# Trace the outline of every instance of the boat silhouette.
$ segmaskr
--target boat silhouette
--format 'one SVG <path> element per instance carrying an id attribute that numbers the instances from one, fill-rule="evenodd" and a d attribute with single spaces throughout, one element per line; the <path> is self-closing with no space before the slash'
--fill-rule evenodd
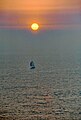
<path id="1" fill-rule="evenodd" d="M 30 69 L 35 69 L 35 66 L 33 61 L 31 61 L 30 64 Z"/>

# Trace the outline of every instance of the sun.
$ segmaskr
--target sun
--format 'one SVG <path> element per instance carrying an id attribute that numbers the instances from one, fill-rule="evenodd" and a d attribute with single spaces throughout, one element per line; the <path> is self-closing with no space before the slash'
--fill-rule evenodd
<path id="1" fill-rule="evenodd" d="M 37 23 L 33 23 L 31 26 L 31 29 L 35 31 L 39 29 L 39 25 Z"/>

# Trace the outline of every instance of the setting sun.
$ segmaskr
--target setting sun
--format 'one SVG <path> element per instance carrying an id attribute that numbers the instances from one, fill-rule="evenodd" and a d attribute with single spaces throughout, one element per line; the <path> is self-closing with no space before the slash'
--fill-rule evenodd
<path id="1" fill-rule="evenodd" d="M 35 31 L 38 30 L 39 26 L 37 23 L 34 23 L 31 25 L 31 29 Z"/>

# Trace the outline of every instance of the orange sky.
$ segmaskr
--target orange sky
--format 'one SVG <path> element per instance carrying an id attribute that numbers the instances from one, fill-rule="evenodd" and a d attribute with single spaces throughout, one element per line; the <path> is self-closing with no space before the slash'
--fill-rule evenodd
<path id="1" fill-rule="evenodd" d="M 5 22 L 6 21 L 6 26 L 7 24 L 7 22 L 11 22 L 11 24 L 12 26 L 12 23 L 17 24 L 26 26 L 27 23 L 30 24 L 35 21 L 36 23 L 36 21 L 42 25 L 43 24 L 49 24 L 51 23 L 49 22 L 53 22 L 53 18 L 52 21 L 49 20 L 49 17 L 55 17 L 53 16 L 61 12 L 62 14 L 64 11 L 65 15 L 68 11 L 69 14 L 72 14 L 78 11 L 79 13 L 80 9 L 80 0 L 0 0 L 0 11 L 1 11 L 3 15 L 4 14 L 6 13 L 6 19 L 7 20 L 2 20 Z M 56 20 L 54 19 L 55 22 L 52 24 L 56 24 Z M 2 19 L 4 19 L 4 17 L 2 18 L 0 17 Z M 16 15 L 17 17 L 17 18 L 15 17 Z M 9 16 L 9 19 L 7 19 L 8 18 Z"/>
<path id="2" fill-rule="evenodd" d="M 26 10 L 30 10 L 31 11 L 36 10 L 34 11 L 40 10 L 44 10 L 42 9 L 46 10 L 53 9 L 53 10 L 58 9 L 59 10 L 65 8 L 74 8 L 74 9 L 79 7 L 79 4 L 80 0 L 55 0 L 57 1 L 53 0 L 39 0 L 41 1 L 37 0 L 2 0 L 0 1 L 1 9 L 6 10 L 20 10 L 18 11 Z"/>

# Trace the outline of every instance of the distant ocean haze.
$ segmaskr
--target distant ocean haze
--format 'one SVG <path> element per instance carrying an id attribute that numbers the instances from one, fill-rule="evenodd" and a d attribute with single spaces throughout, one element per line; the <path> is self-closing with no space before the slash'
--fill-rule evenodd
<path id="1" fill-rule="evenodd" d="M 43 54 L 43 53 L 47 54 L 57 52 L 60 54 L 60 52 L 64 52 L 65 51 L 70 53 L 70 52 L 74 50 L 74 52 L 78 52 L 78 51 L 80 48 L 80 44 L 81 36 L 80 34 L 81 30 L 59 30 L 55 31 L 51 30 L 47 31 L 43 31 L 39 32 L 36 34 L 35 35 L 28 31 L 22 30 L 0 30 L 0 53 L 6 54 L 7 53 L 19 53 L 32 54 L 32 53 L 36 54 L 38 52 Z"/>

